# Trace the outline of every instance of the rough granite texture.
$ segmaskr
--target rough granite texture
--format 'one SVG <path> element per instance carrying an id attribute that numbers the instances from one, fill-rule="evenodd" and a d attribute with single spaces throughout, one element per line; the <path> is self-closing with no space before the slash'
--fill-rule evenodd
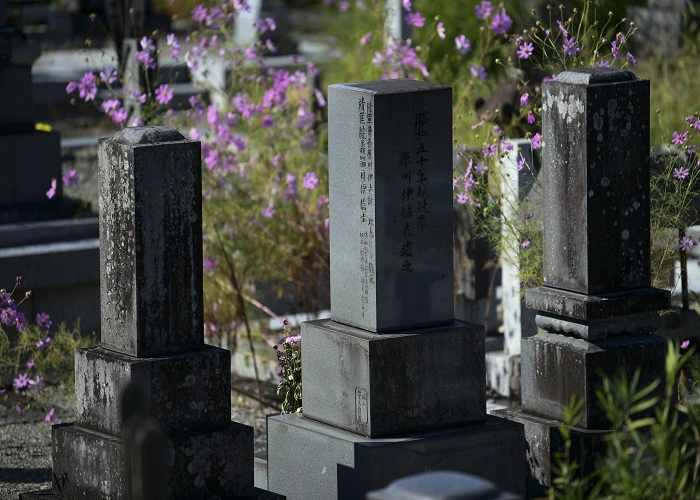
<path id="1" fill-rule="evenodd" d="M 649 80 L 630 79 L 631 72 L 625 70 L 591 69 L 563 73 L 554 81 L 543 83 L 543 160 L 545 168 L 544 227 L 544 282 L 547 286 L 587 294 L 598 294 L 650 287 L 649 172 Z"/>
<path id="2" fill-rule="evenodd" d="M 100 270 L 102 321 L 101 339 L 103 347 L 130 355 L 142 357 L 195 349 L 203 346 L 201 198 L 200 143 L 185 140 L 178 132 L 162 127 L 128 128 L 99 143 L 100 183 Z"/>
<path id="3" fill-rule="evenodd" d="M 225 427 L 230 421 L 230 377 L 230 351 L 206 345 L 202 351 L 151 358 L 135 358 L 96 347 L 76 350 L 76 370 L 77 424 L 116 436 L 120 435 L 121 427 L 119 408 L 123 390 L 130 381 L 139 381 L 150 402 L 150 414 L 159 421 L 168 435 Z"/>
<path id="4" fill-rule="evenodd" d="M 303 352 L 302 365 L 302 384 L 304 391 L 304 416 L 368 437 L 376 437 L 445 427 L 483 421 L 486 415 L 485 384 L 484 330 L 482 326 L 458 321 L 448 326 L 408 330 L 397 333 L 377 335 L 330 320 L 318 320 L 302 323 Z"/>
<path id="5" fill-rule="evenodd" d="M 168 483 L 171 489 L 171 499 L 211 498 L 217 496 L 224 498 L 235 498 L 251 495 L 253 491 L 253 431 L 251 427 L 231 422 L 228 428 L 214 432 L 187 434 L 169 438 L 167 446 Z M 121 440 L 113 436 L 70 424 L 62 424 L 53 426 L 53 472 L 61 482 L 60 491 L 54 491 L 72 500 L 126 500 L 125 473 Z"/>
<path id="6" fill-rule="evenodd" d="M 331 317 L 336 321 L 374 332 L 387 332 L 419 327 L 451 323 L 454 317 L 452 226 L 452 122 L 451 91 L 449 87 L 408 80 L 383 81 L 330 85 L 328 98 L 329 122 L 330 257 Z"/>
<path id="7" fill-rule="evenodd" d="M 386 438 L 372 439 L 325 425 L 299 414 L 269 416 L 267 421 L 268 437 L 268 477 L 270 491 L 287 496 L 287 500 L 331 499 L 346 500 L 363 499 L 367 492 L 385 487 L 392 481 L 405 476 L 432 470 L 449 470 L 471 474 L 487 479 L 503 490 L 524 495 L 526 470 L 524 432 L 522 424 L 488 416 L 483 423 L 452 427 L 423 433 L 401 434 Z"/>
<path id="8" fill-rule="evenodd" d="M 522 340 L 522 408 L 525 412 L 562 421 L 565 409 L 570 403 L 573 396 L 583 401 L 581 427 L 588 429 L 605 429 L 609 424 L 595 397 L 595 391 L 602 383 L 603 377 L 614 377 L 624 372 L 631 377 L 636 369 L 640 371 L 639 387 L 643 387 L 655 380 L 661 380 L 655 395 L 662 396 L 665 377 L 664 362 L 667 344 L 663 338 L 650 334 L 618 336 L 592 342 L 559 334 L 544 333 Z"/>

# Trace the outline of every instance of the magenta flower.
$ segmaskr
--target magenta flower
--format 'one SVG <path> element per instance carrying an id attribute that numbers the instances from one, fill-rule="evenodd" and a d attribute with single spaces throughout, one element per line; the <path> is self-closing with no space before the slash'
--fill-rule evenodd
<path id="1" fill-rule="evenodd" d="M 519 46 L 519 50 L 517 52 L 518 56 L 522 59 L 526 59 L 530 57 L 533 53 L 534 52 L 534 48 L 533 44 L 529 42 L 526 42 Z"/>
<path id="2" fill-rule="evenodd" d="M 28 369 L 29 369 L 33 368 L 35 363 L 33 358 L 29 358 L 26 364 L 27 368 Z"/>
<path id="3" fill-rule="evenodd" d="M 57 181 L 55 178 L 51 180 L 50 188 L 49 189 L 46 193 L 47 199 L 51 199 L 55 196 L 57 187 Z"/>
<path id="4" fill-rule="evenodd" d="M 79 178 L 76 170 L 69 170 L 63 174 L 62 178 L 64 186 L 76 186 L 79 182 Z"/>
<path id="5" fill-rule="evenodd" d="M 413 13 L 408 13 L 405 18 L 408 25 L 419 28 L 424 26 L 425 20 L 423 16 L 418 12 Z"/>
<path id="6" fill-rule="evenodd" d="M 144 125 L 144 123 L 142 119 L 140 117 L 136 116 L 137 117 L 134 117 L 130 125 L 132 127 L 140 127 Z"/>
<path id="7" fill-rule="evenodd" d="M 542 146 L 542 138 L 540 133 L 536 133 L 532 138 L 532 148 L 535 149 L 540 149 Z"/>
<path id="8" fill-rule="evenodd" d="M 111 67 L 108 67 L 101 71 L 99 75 L 101 81 L 110 84 L 114 83 L 118 78 L 118 74 L 117 70 Z"/>
<path id="9" fill-rule="evenodd" d="M 578 43 L 573 36 L 570 38 L 565 38 L 563 45 L 564 53 L 569 56 L 575 56 L 580 52 L 580 48 Z"/>
<path id="10" fill-rule="evenodd" d="M 691 237 L 685 236 L 679 240 L 679 246 L 680 250 L 685 251 L 689 251 L 694 245 L 694 241 Z"/>
<path id="11" fill-rule="evenodd" d="M 408 12 L 411 12 L 412 8 L 412 1 L 410 0 L 402 0 L 402 5 L 404 9 Z"/>
<path id="12" fill-rule="evenodd" d="M 637 61 L 634 57 L 630 52 L 627 52 L 627 58 L 629 62 L 631 62 L 633 66 L 637 66 Z"/>
<path id="13" fill-rule="evenodd" d="M 14 388 L 19 390 L 20 389 L 26 388 L 29 384 L 29 378 L 26 373 L 19 373 L 17 379 L 16 377 L 13 381 L 13 386 Z"/>
<path id="14" fill-rule="evenodd" d="M 274 207 L 270 206 L 266 206 L 261 209 L 261 213 L 263 217 L 268 218 L 274 217 L 273 216 L 275 212 Z"/>
<path id="15" fill-rule="evenodd" d="M 496 155 L 497 151 L 497 146 L 494 144 L 486 144 L 482 149 L 482 154 L 486 157 L 491 157 Z"/>
<path id="16" fill-rule="evenodd" d="M 676 132 L 674 130 L 673 134 L 672 143 L 676 145 L 683 145 L 686 141 L 688 138 L 688 131 L 680 132 L 682 133 Z"/>
<path id="17" fill-rule="evenodd" d="M 529 113 L 528 111 L 527 120 L 528 124 L 533 124 L 535 121 L 535 117 L 532 112 L 531 110 Z"/>
<path id="18" fill-rule="evenodd" d="M 312 190 L 317 186 L 319 181 L 314 172 L 310 172 L 306 173 L 301 186 L 308 190 Z"/>
<path id="19" fill-rule="evenodd" d="M 678 180 L 682 180 L 688 177 L 690 173 L 689 169 L 681 166 L 682 167 L 676 168 L 673 171 L 673 177 Z"/>
<path id="20" fill-rule="evenodd" d="M 512 26 L 513 22 L 506 12 L 505 8 L 502 8 L 500 13 L 498 13 L 494 16 L 490 26 L 491 30 L 500 35 L 505 35 Z"/>
<path id="21" fill-rule="evenodd" d="M 191 12 L 191 16 L 193 21 L 198 22 L 202 22 L 206 19 L 207 15 L 207 9 L 202 5 L 196 5 Z"/>
<path id="22" fill-rule="evenodd" d="M 170 55 L 173 59 L 177 60 L 179 53 L 180 46 L 175 35 L 171 33 L 166 36 L 167 46 L 171 47 Z"/>
<path id="23" fill-rule="evenodd" d="M 286 176 L 287 188 L 284 193 L 284 199 L 287 201 L 291 201 L 295 199 L 297 195 L 297 190 L 296 179 L 294 175 L 289 172 Z"/>
<path id="24" fill-rule="evenodd" d="M 445 39 L 446 35 L 445 34 L 445 28 L 443 23 L 441 22 L 439 22 L 436 27 L 438 36 L 441 39 Z"/>
<path id="25" fill-rule="evenodd" d="M 688 339 L 687 339 L 680 344 L 680 348 L 685 350 L 686 349 L 688 348 L 690 344 L 690 340 Z"/>
<path id="26" fill-rule="evenodd" d="M 109 99 L 104 101 L 101 105 L 102 109 L 107 113 L 109 114 L 114 111 L 121 107 L 121 101 L 117 99 Z"/>
<path id="27" fill-rule="evenodd" d="M 521 245 L 522 248 L 525 249 L 529 247 L 531 243 L 529 240 L 526 240 L 522 242 Z"/>
<path id="28" fill-rule="evenodd" d="M 525 106 L 528 104 L 529 100 L 529 93 L 525 93 L 521 95 L 520 100 L 520 106 Z"/>
<path id="29" fill-rule="evenodd" d="M 115 123 L 123 123 L 127 120 L 128 116 L 127 111 L 123 108 L 119 108 L 110 114 L 111 117 Z"/>
<path id="30" fill-rule="evenodd" d="M 15 314 L 15 326 L 19 331 L 23 331 L 25 329 L 26 325 L 26 321 L 24 313 L 17 311 Z"/>
<path id="31" fill-rule="evenodd" d="M 262 117 L 261 121 L 261 125 L 266 129 L 271 129 L 274 124 L 274 119 L 271 115 L 267 114 Z"/>
<path id="32" fill-rule="evenodd" d="M 203 269 L 205 274 L 209 274 L 213 273 L 216 269 L 216 261 L 214 257 L 210 256 L 206 256 L 203 260 Z"/>
<path id="33" fill-rule="evenodd" d="M 465 36 L 461 34 L 455 38 L 455 46 L 457 50 L 460 54 L 465 55 L 471 51 L 471 44 L 470 40 L 465 37 Z"/>
<path id="34" fill-rule="evenodd" d="M 372 40 L 372 36 L 373 36 L 371 32 L 367 32 L 360 40 L 360 45 L 363 46 L 364 46 Z"/>
<path id="35" fill-rule="evenodd" d="M 594 65 L 594 67 L 601 67 L 608 68 L 612 66 L 610 62 L 606 60 L 600 59 L 602 60 L 598 60 Z"/>
<path id="36" fill-rule="evenodd" d="M 557 24 L 564 37 L 568 37 L 569 35 L 568 31 L 566 29 L 561 21 L 562 20 L 556 20 Z"/>
<path id="37" fill-rule="evenodd" d="M 462 205 L 466 204 L 466 203 L 468 200 L 468 195 L 464 192 L 460 192 L 457 197 L 457 202 Z"/>
<path id="38" fill-rule="evenodd" d="M 55 412 L 55 409 L 52 407 L 44 419 L 45 422 L 50 422 Z"/>
<path id="39" fill-rule="evenodd" d="M 52 322 L 49 314 L 45 313 L 38 313 L 36 316 L 36 321 L 40 328 L 44 329 L 48 329 L 52 326 Z"/>
<path id="40" fill-rule="evenodd" d="M 475 14 L 478 19 L 482 20 L 486 19 L 490 16 L 493 11 L 493 5 L 488 1 L 485 0 L 475 6 Z"/>
<path id="41" fill-rule="evenodd" d="M 168 103 L 172 100 L 173 96 L 173 91 L 168 84 L 162 84 L 156 89 L 155 93 L 156 101 L 161 104 L 164 105 Z"/>
<path id="42" fill-rule="evenodd" d="M 77 84 L 77 88 L 79 91 L 79 96 L 87 102 L 95 99 L 97 92 L 97 86 L 93 72 L 87 72 L 81 79 Z"/>
<path id="43" fill-rule="evenodd" d="M 476 78 L 478 78 L 482 81 L 486 80 L 488 75 L 484 67 L 482 66 L 471 66 L 470 71 L 471 75 Z"/>

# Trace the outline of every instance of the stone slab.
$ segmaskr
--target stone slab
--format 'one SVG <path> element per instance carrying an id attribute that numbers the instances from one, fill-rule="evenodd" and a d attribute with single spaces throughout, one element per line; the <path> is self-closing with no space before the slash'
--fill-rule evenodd
<path id="1" fill-rule="evenodd" d="M 553 475 L 557 468 L 561 455 L 564 451 L 565 441 L 561 433 L 562 422 L 533 415 L 526 413 L 519 408 L 509 408 L 495 411 L 491 415 L 522 424 L 524 428 L 526 444 L 527 478 L 527 498 L 534 498 L 547 497 L 547 488 L 551 487 Z M 581 476 L 586 476 L 594 471 L 595 461 L 605 450 L 605 436 L 608 430 L 590 430 L 578 427 L 568 426 L 571 439 L 570 460 L 578 465 Z"/>
<path id="2" fill-rule="evenodd" d="M 0 225 L 0 249 L 42 244 L 83 240 L 96 240 L 99 236 L 98 220 L 95 216 L 82 219 L 70 219 L 4 224 Z"/>
<path id="3" fill-rule="evenodd" d="M 264 490 L 268 490 L 268 481 L 267 458 L 267 453 L 263 452 L 264 453 L 256 453 L 254 456 L 254 484 L 256 488 L 260 488 Z"/>
<path id="4" fill-rule="evenodd" d="M 500 488 L 518 494 L 525 493 L 525 454 L 523 425 L 490 416 L 482 423 L 422 433 L 407 434 L 381 439 L 372 439 L 329 426 L 297 414 L 267 416 L 269 490 L 286 496 L 288 500 L 330 499 L 359 499 L 370 491 L 383 488 L 396 479 L 409 475 L 432 470 L 452 470 L 482 477 L 494 483 Z"/>
<path id="5" fill-rule="evenodd" d="M 205 346 L 202 350 L 153 358 L 136 358 L 97 347 L 76 349 L 75 359 L 77 411 L 76 421 L 79 425 L 116 436 L 121 434 L 120 403 L 123 391 L 132 380 L 140 384 L 150 403 L 150 414 L 158 421 L 169 436 L 226 426 L 230 420 L 230 351 L 212 346 Z"/>
<path id="6" fill-rule="evenodd" d="M 226 428 L 204 433 L 187 434 L 168 439 L 167 449 L 169 493 L 173 499 L 211 498 L 218 496 L 224 498 L 241 498 L 253 494 L 253 428 L 231 421 Z M 126 500 L 123 446 L 119 438 L 72 424 L 61 424 L 52 426 L 53 456 L 53 474 L 64 479 L 58 491 L 54 485 L 54 492 L 72 500 Z"/>
<path id="7" fill-rule="evenodd" d="M 19 500 L 65 500 L 65 497 L 55 494 L 50 490 L 41 490 L 32 492 L 22 493 L 19 496 Z M 252 495 L 237 497 L 241 500 L 286 500 L 283 496 L 275 494 L 260 488 L 254 487 Z"/>
<path id="8" fill-rule="evenodd" d="M 203 343 L 201 194 L 201 168 L 200 143 L 186 140 L 176 131 L 163 127 L 126 128 L 107 139 L 101 140 L 98 144 L 100 204 L 100 265 L 102 332 L 102 344 L 107 348 L 133 356 L 145 357 L 199 348 Z"/>
<path id="9" fill-rule="evenodd" d="M 521 496 L 501 491 L 492 483 L 476 476 L 450 471 L 437 471 L 417 474 L 396 480 L 383 489 L 369 492 L 365 500 L 407 500 L 411 499 L 430 500 L 466 500 L 470 499 L 507 500 L 521 500 Z"/>
<path id="10" fill-rule="evenodd" d="M 652 334 L 644 334 L 613 337 L 592 342 L 553 333 L 542 333 L 523 340 L 521 362 L 522 407 L 525 412 L 557 420 L 563 420 L 564 410 L 574 396 L 583 400 L 583 417 L 578 426 L 588 429 L 606 428 L 607 424 L 603 411 L 599 408 L 594 391 L 601 385 L 603 377 L 615 377 L 623 370 L 631 377 L 635 370 L 640 369 L 640 388 L 657 379 L 662 381 L 657 392 L 662 395 L 665 377 L 665 362 L 666 344 L 664 339 Z"/>
<path id="11" fill-rule="evenodd" d="M 305 416 L 364 436 L 373 437 L 438 428 L 481 421 L 485 418 L 484 335 L 482 326 L 456 320 L 451 326 L 407 330 L 401 333 L 376 334 L 326 319 L 302 323 L 303 353 L 302 361 L 303 411 Z"/>
<path id="12" fill-rule="evenodd" d="M 631 71 L 605 68 L 594 68 L 563 72 L 553 81 L 543 83 L 543 120 L 544 212 L 543 273 L 545 285 L 586 294 L 600 294 L 649 287 L 651 283 L 650 261 L 649 128 L 649 81 L 638 79 Z"/>
<path id="13" fill-rule="evenodd" d="M 36 203 L 42 204 L 47 201 L 46 192 L 49 190 L 52 178 L 57 179 L 56 194 L 52 200 L 56 205 L 62 197 L 60 135 L 56 132 L 47 132 L 30 130 L 19 133 L 7 134 L 0 134 L 0 150 L 2 154 L 0 192 L 0 206 L 8 206 L 21 204 Z"/>
<path id="14" fill-rule="evenodd" d="M 588 321 L 609 319 L 629 315 L 654 312 L 670 307 L 671 296 L 669 291 L 655 288 L 645 288 L 608 294 L 590 295 L 544 286 L 527 290 L 525 295 L 527 307 L 551 315 L 561 316 L 575 320 Z"/>
<path id="15" fill-rule="evenodd" d="M 426 326 L 451 323 L 454 317 L 454 294 L 452 237 L 453 225 L 451 88 L 412 80 L 388 80 L 384 81 L 330 85 L 328 101 L 329 123 L 330 258 L 331 316 L 336 321 L 374 332 L 386 332 Z"/>
<path id="16" fill-rule="evenodd" d="M 559 333 L 571 335 L 584 340 L 591 341 L 602 339 L 615 335 L 651 333 L 657 330 L 661 325 L 661 317 L 655 312 L 614 317 L 607 319 L 585 321 L 576 321 L 565 317 L 543 314 L 536 315 L 535 320 L 538 327 L 550 333 Z"/>

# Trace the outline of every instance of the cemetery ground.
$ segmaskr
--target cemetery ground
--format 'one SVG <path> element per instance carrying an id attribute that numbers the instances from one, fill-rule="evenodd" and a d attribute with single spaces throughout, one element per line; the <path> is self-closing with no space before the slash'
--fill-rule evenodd
<path id="1" fill-rule="evenodd" d="M 17 500 L 19 493 L 51 488 L 51 426 L 58 420 L 69 422 L 76 419 L 76 400 L 75 389 L 72 384 L 45 387 L 45 395 L 42 401 L 24 409 L 21 414 L 17 413 L 10 399 L 0 400 L 0 493 L 0 500 Z M 232 381 L 231 420 L 254 427 L 254 452 L 258 453 L 266 451 L 265 415 L 277 412 L 281 401 L 276 395 L 276 385 L 262 381 L 261 388 L 263 403 L 246 395 L 256 393 L 256 381 L 234 375 Z M 50 422 L 44 421 L 48 410 L 46 404 L 49 400 L 55 409 L 55 418 Z"/>

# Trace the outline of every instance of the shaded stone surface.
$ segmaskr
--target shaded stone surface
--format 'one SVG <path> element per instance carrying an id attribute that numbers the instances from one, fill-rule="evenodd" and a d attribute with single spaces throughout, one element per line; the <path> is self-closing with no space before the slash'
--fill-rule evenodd
<path id="1" fill-rule="evenodd" d="M 561 433 L 562 422 L 526 413 L 517 407 L 493 411 L 493 416 L 519 423 L 524 426 L 526 446 L 527 476 L 527 498 L 537 498 L 547 496 L 547 488 L 551 486 L 557 461 L 561 459 L 559 454 L 565 451 L 565 441 Z M 570 460 L 577 463 L 580 473 L 585 476 L 594 471 L 596 458 L 605 450 L 605 435 L 610 431 L 602 430 L 593 430 L 568 426 L 571 440 Z"/>
<path id="2" fill-rule="evenodd" d="M 636 79 L 630 71 L 596 68 L 563 72 L 556 80 L 543 84 L 543 161 L 545 166 L 544 229 L 544 285 L 585 294 L 599 294 L 650 287 L 649 170 L 649 81 Z"/>
<path id="3" fill-rule="evenodd" d="M 374 332 L 385 332 L 441 324 L 450 324 L 454 318 L 452 228 L 452 190 L 451 91 L 449 87 L 408 80 L 383 81 L 330 85 L 329 90 L 329 134 L 330 218 L 331 316 L 336 321 Z"/>
<path id="4" fill-rule="evenodd" d="M 404 500 L 412 498 L 419 498 L 423 500 L 455 500 L 459 499 L 515 500 L 523 497 L 502 492 L 492 483 L 476 476 L 449 471 L 438 471 L 418 474 L 397 480 L 389 484 L 386 488 L 369 492 L 365 499 L 370 500 Z"/>
<path id="5" fill-rule="evenodd" d="M 484 334 L 482 326 L 458 321 L 449 326 L 407 330 L 396 333 L 377 335 L 330 320 L 319 320 L 302 323 L 303 352 L 302 365 L 302 385 L 304 389 L 304 416 L 365 436 L 374 437 L 431 429 L 482 421 L 486 414 L 484 364 Z"/>
<path id="6" fill-rule="evenodd" d="M 202 351 L 151 358 L 135 358 L 96 347 L 76 349 L 75 361 L 77 405 L 77 424 L 117 436 L 121 433 L 119 405 L 124 388 L 132 381 L 139 383 L 150 404 L 150 415 L 156 418 L 168 435 L 224 427 L 230 422 L 230 351 L 206 345 Z"/>
<path id="7" fill-rule="evenodd" d="M 232 422 L 228 427 L 214 432 L 186 434 L 168 439 L 167 450 L 168 482 L 172 499 L 210 498 L 217 496 L 225 498 L 240 498 L 253 494 L 253 428 Z M 53 425 L 53 473 L 59 478 L 60 490 L 54 485 L 54 492 L 71 499 L 126 499 L 125 473 L 121 440 L 113 436 L 70 424 Z"/>
<path id="8" fill-rule="evenodd" d="M 268 416 L 268 470 L 270 491 L 287 496 L 287 500 L 330 499 L 362 499 L 367 492 L 387 486 L 391 481 L 409 475 L 432 470 L 450 470 L 472 474 L 489 480 L 504 490 L 520 494 L 525 493 L 525 452 L 522 424 L 487 416 L 486 422 L 422 433 L 402 434 L 383 439 L 370 439 L 317 422 L 298 414 Z"/>
<path id="9" fill-rule="evenodd" d="M 35 119 L 32 83 L 32 70 L 30 65 L 16 64 L 0 61 L 0 103 L 2 107 L 2 113 L 0 113 L 0 134 L 5 133 L 30 132 L 34 130 L 35 124 Z"/>
<path id="10" fill-rule="evenodd" d="M 202 274 L 201 194 L 200 143 L 185 140 L 179 133 L 164 127 L 143 127 L 126 129 L 99 143 L 100 176 L 100 266 L 102 330 L 102 345 L 109 349 L 139 357 L 196 349 L 203 345 Z"/>
<path id="11" fill-rule="evenodd" d="M 655 380 L 662 381 L 655 394 L 662 395 L 665 377 L 664 363 L 666 348 L 665 340 L 655 335 L 645 334 L 614 337 L 593 342 L 552 333 L 542 333 L 524 340 L 522 346 L 522 408 L 525 412 L 561 421 L 565 410 L 574 396 L 579 400 L 583 400 L 581 427 L 589 429 L 605 428 L 608 423 L 596 400 L 595 391 L 602 383 L 603 377 L 613 377 L 624 371 L 631 377 L 636 370 L 640 371 L 639 388 Z"/>

